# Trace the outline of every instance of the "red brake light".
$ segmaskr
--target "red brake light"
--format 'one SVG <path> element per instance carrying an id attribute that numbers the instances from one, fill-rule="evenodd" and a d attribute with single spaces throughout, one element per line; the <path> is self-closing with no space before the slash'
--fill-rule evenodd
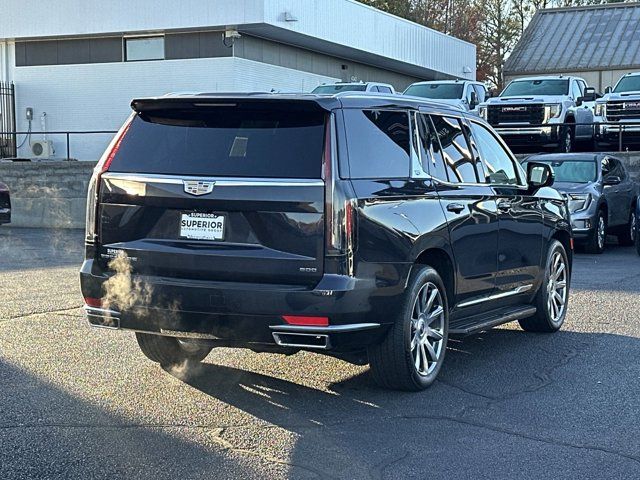
<path id="1" fill-rule="evenodd" d="M 115 156 L 120 148 L 122 142 L 130 127 L 132 123 L 133 116 L 126 124 L 122 130 L 119 133 L 115 141 L 104 162 L 101 167 L 101 173 L 106 172 L 109 168 Z"/>
<path id="2" fill-rule="evenodd" d="M 329 317 L 298 316 L 288 316 L 281 316 L 289 325 L 304 326 L 329 326 Z"/>

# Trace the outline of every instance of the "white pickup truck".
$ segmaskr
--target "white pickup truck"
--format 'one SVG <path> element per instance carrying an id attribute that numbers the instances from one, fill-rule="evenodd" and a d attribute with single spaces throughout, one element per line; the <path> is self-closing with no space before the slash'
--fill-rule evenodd
<path id="1" fill-rule="evenodd" d="M 622 147 L 632 145 L 640 145 L 640 71 L 624 75 L 618 82 L 614 88 L 607 87 L 604 96 L 596 101 L 594 121 L 598 124 L 595 129 L 597 146 L 604 149 L 613 148 L 618 149 L 620 142 Z"/>
<path id="2" fill-rule="evenodd" d="M 433 99 L 459 108 L 462 110 L 474 113 L 477 106 L 486 100 L 488 93 L 484 84 L 480 82 L 465 80 L 445 80 L 441 81 L 430 81 L 418 82 L 411 85 L 404 91 L 404 95 Z"/>
<path id="3" fill-rule="evenodd" d="M 596 94 L 594 89 L 588 87 L 584 79 L 570 76 L 542 76 L 516 79 L 510 82 L 500 95 L 478 106 L 479 114 L 491 124 L 510 147 L 531 147 L 552 148 L 561 152 L 571 152 L 577 143 L 582 143 L 589 147 L 593 145 L 593 110 Z"/>

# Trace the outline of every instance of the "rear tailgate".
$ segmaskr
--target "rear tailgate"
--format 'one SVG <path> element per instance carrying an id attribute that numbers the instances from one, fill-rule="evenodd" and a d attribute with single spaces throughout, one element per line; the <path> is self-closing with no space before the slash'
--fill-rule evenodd
<path id="1" fill-rule="evenodd" d="M 325 188 L 321 177 L 326 113 L 313 103 L 264 102 L 228 103 L 219 105 L 178 105 L 143 111 L 135 117 L 119 145 L 109 169 L 101 178 L 99 200 L 98 257 L 105 267 L 121 250 L 127 252 L 133 273 L 178 278 L 314 286 L 323 274 Z"/>

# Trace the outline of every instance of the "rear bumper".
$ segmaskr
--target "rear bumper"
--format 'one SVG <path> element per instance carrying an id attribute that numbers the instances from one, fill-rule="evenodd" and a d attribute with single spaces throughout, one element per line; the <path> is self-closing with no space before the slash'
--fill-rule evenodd
<path id="1" fill-rule="evenodd" d="M 259 344 L 315 350 L 351 351 L 360 349 L 381 340 L 400 307 L 411 264 L 367 264 L 366 270 L 372 272 L 370 279 L 326 274 L 314 289 L 296 286 L 236 283 L 141 276 L 133 278 L 135 285 L 126 309 L 114 305 L 104 308 L 85 307 L 90 325 L 94 326 L 213 341 L 231 346 L 248 346 Z M 107 288 L 104 284 L 112 276 L 107 272 L 97 271 L 97 266 L 91 259 L 83 264 L 81 272 L 81 287 L 84 297 L 103 298 Z M 283 315 L 318 316 L 329 317 L 329 327 L 292 326 L 284 322 Z M 134 297 L 141 287 L 146 293 L 143 300 Z"/>

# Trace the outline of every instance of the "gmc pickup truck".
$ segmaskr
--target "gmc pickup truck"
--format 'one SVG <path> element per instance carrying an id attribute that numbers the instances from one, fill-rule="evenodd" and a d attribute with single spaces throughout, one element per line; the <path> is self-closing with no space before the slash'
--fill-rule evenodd
<path id="1" fill-rule="evenodd" d="M 585 81 L 578 77 L 553 76 L 518 78 L 509 83 L 499 96 L 490 99 L 478 107 L 479 114 L 495 128 L 510 147 L 539 147 L 547 149 L 552 148 L 558 151 L 567 153 L 573 151 L 577 142 L 591 146 L 593 142 L 593 125 L 571 125 L 593 122 L 593 107 L 596 97 L 595 90 L 588 87 Z"/>
<path id="2" fill-rule="evenodd" d="M 596 126 L 595 130 L 597 147 L 605 149 L 618 146 L 621 141 L 623 146 L 640 144 L 640 72 L 635 72 L 626 75 L 621 78 L 613 89 L 609 86 L 605 91 L 605 95 L 596 101 L 594 122 L 602 124 Z"/>

